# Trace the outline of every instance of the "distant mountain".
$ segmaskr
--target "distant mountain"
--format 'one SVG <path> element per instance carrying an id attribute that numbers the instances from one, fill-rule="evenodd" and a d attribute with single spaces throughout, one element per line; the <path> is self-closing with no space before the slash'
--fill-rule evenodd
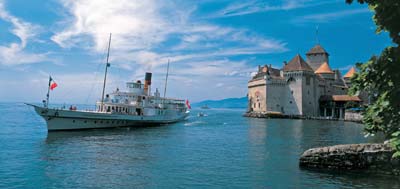
<path id="1" fill-rule="evenodd" d="M 210 108 L 238 108 L 243 109 L 247 108 L 247 97 L 244 97 L 240 98 L 230 98 L 219 100 L 207 100 L 195 103 L 192 104 L 193 107 L 199 108 L 206 105 Z"/>

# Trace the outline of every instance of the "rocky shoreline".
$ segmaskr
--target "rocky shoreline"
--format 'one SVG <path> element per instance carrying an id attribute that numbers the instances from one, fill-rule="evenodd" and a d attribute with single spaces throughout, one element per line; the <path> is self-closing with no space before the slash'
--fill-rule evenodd
<path id="1" fill-rule="evenodd" d="M 400 175 L 400 162 L 398 158 L 392 158 L 394 151 L 388 144 L 376 143 L 368 143 L 366 144 L 357 144 L 339 145 L 309 149 L 302 154 L 299 161 L 299 166 L 303 168 L 325 170 L 361 170 L 374 173 L 393 175 Z"/>
<path id="2" fill-rule="evenodd" d="M 352 119 L 342 119 L 327 117 L 315 117 L 309 116 L 291 115 L 286 115 L 273 113 L 255 112 L 247 112 L 243 114 L 244 117 L 259 118 L 269 118 L 288 119 L 295 119 L 314 120 L 323 120 L 342 121 L 346 121 L 360 123 L 363 121 L 361 121 L 362 117 L 359 119 L 352 117 L 350 118 Z"/>

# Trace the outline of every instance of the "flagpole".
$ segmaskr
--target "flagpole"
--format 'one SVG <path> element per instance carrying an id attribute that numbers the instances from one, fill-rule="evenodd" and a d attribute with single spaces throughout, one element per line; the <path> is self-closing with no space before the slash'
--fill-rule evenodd
<path id="1" fill-rule="evenodd" d="M 49 102 L 49 96 L 50 90 L 51 80 L 52 80 L 51 76 L 49 76 L 49 80 L 48 89 L 46 101 L 46 108 L 48 108 Z"/>
<path id="2" fill-rule="evenodd" d="M 107 57 L 106 64 L 105 73 L 102 92 L 101 106 L 100 111 L 103 111 L 104 101 L 104 97 L 106 82 L 108 67 L 110 66 L 109 61 L 110 46 L 111 42 L 111 34 L 110 32 L 109 39 L 108 48 Z"/>

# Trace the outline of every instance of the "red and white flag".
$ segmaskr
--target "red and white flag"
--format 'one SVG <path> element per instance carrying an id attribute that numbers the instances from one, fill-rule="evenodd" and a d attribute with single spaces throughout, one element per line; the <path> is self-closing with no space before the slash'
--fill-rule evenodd
<path id="1" fill-rule="evenodd" d="M 191 108 L 190 104 L 188 100 L 186 100 L 186 107 L 187 105 L 188 109 L 192 109 Z"/>
<path id="2" fill-rule="evenodd" d="M 49 87 L 51 91 L 52 90 L 58 86 L 56 82 L 50 77 L 49 83 Z"/>

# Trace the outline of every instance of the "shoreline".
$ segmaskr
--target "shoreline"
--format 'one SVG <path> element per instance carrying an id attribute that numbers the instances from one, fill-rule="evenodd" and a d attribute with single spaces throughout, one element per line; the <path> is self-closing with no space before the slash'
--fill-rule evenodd
<path id="1" fill-rule="evenodd" d="M 287 115 L 270 113 L 254 112 L 247 112 L 242 115 L 245 117 L 255 118 L 274 119 L 293 119 L 312 120 L 317 120 L 336 121 L 340 121 L 353 122 L 357 123 L 362 124 L 362 120 L 356 119 L 343 119 L 328 117 L 316 117 L 310 116 L 292 115 Z"/>

